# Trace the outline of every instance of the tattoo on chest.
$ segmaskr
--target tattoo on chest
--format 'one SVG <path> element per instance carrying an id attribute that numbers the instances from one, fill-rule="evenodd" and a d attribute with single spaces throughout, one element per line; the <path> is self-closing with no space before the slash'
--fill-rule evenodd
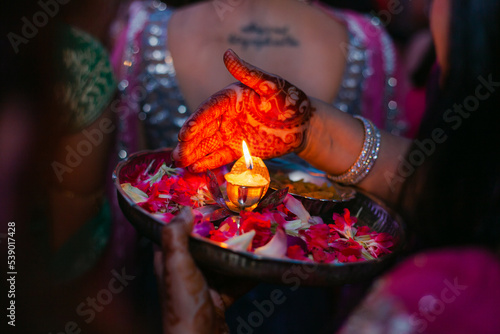
<path id="1" fill-rule="evenodd" d="M 236 45 L 240 45 L 245 50 L 248 48 L 255 48 L 259 50 L 264 47 L 298 47 L 300 44 L 298 40 L 291 35 L 287 26 L 267 26 L 259 25 L 253 22 L 242 27 L 238 33 L 229 35 L 228 40 L 229 44 Z"/>

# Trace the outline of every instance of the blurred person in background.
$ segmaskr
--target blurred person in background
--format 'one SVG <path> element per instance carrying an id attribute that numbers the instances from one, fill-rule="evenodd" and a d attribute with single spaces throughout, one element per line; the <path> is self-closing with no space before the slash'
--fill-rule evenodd
<path id="1" fill-rule="evenodd" d="M 149 300 L 140 306 L 147 290 L 142 283 L 146 271 L 154 284 L 152 272 L 140 266 L 142 252 L 148 253 L 148 247 L 139 245 L 139 238 L 130 224 L 117 225 L 112 220 L 108 191 L 112 193 L 110 152 L 115 140 L 115 115 L 109 105 L 116 96 L 116 83 L 109 58 L 109 26 L 116 14 L 119 2 L 84 1 L 67 3 L 51 1 L 33 3 L 23 1 L 10 4 L 2 12 L 2 49 L 1 74 L 0 126 L 2 223 L 1 237 L 8 235 L 8 222 L 15 222 L 17 285 L 15 301 L 17 309 L 16 331 L 35 333 L 80 330 L 93 333 L 153 331 L 158 325 L 148 312 L 156 307 Z M 1 245 L 6 247 L 7 239 L 1 238 Z"/>

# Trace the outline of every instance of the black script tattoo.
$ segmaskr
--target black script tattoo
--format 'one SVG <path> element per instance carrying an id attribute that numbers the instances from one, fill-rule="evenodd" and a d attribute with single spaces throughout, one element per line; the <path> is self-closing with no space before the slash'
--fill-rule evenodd
<path id="1" fill-rule="evenodd" d="M 230 34 L 228 37 L 228 42 L 233 45 L 241 45 L 245 51 L 248 47 L 254 47 L 259 50 L 263 47 L 269 46 L 270 47 L 296 47 L 300 45 L 299 41 L 289 34 L 289 27 L 285 26 L 277 27 L 262 26 L 252 22 L 241 28 L 239 33 L 235 34 Z"/>

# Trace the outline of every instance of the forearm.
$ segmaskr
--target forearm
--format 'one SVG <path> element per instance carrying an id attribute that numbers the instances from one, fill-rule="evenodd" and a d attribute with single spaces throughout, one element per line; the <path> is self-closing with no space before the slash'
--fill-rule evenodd
<path id="1" fill-rule="evenodd" d="M 310 129 L 307 133 L 304 148 L 297 154 L 317 168 L 322 170 L 329 174 L 336 175 L 344 173 L 352 166 L 359 156 L 363 146 L 364 136 L 364 131 L 362 123 L 350 115 L 340 111 L 325 103 L 315 99 L 311 99 L 312 105 L 316 109 L 310 123 Z M 371 171 L 365 179 L 360 182 L 357 186 L 373 194 L 390 204 L 394 202 L 400 192 L 401 182 L 394 182 L 393 178 L 396 173 L 401 156 L 404 156 L 410 144 L 409 140 L 381 131 L 381 142 L 378 157 Z"/>

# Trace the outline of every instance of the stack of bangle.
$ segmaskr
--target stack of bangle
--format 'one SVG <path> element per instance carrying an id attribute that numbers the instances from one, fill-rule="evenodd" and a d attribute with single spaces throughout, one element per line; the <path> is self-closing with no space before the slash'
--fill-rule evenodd
<path id="1" fill-rule="evenodd" d="M 372 122 L 360 116 L 353 116 L 363 123 L 365 133 L 364 138 L 364 142 L 362 150 L 357 160 L 346 172 L 339 175 L 328 175 L 328 178 L 332 181 L 346 185 L 355 185 L 362 181 L 368 174 L 372 168 L 377 158 L 380 147 L 380 137 L 381 139 L 380 131 L 374 126 Z"/>

